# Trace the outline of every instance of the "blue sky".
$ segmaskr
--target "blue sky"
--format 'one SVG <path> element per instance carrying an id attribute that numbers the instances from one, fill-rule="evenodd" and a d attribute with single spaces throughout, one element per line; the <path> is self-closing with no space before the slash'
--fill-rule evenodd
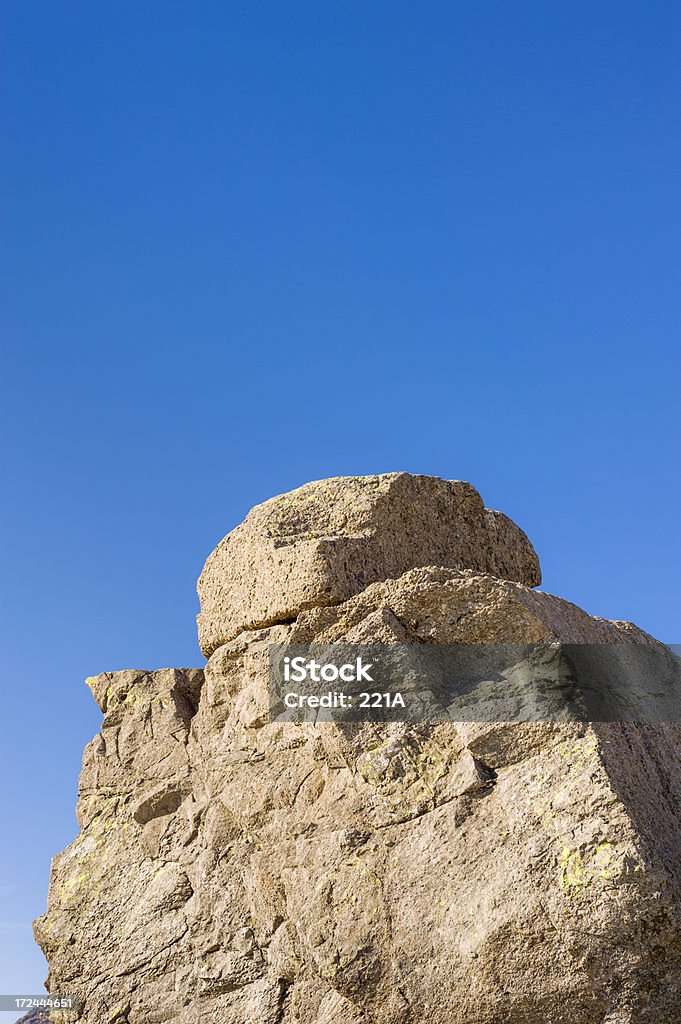
<path id="1" fill-rule="evenodd" d="M 211 547 L 257 502 L 314 478 L 402 469 L 468 480 L 525 528 L 543 560 L 544 586 L 597 614 L 634 620 L 667 642 L 681 639 L 678 469 L 681 9 L 677 3 L 348 0 L 213 2 L 5 0 L 2 13 L 3 429 L 2 594 L 0 991 L 39 990 L 46 970 L 28 924 L 44 907 L 50 858 L 75 835 L 74 803 L 81 752 L 101 718 L 81 680 L 102 670 L 202 663 L 195 636 L 195 580 Z"/>

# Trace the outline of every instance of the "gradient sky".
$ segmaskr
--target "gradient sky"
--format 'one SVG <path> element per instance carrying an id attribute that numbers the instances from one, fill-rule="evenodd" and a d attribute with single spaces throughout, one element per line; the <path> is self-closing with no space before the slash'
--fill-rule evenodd
<path id="1" fill-rule="evenodd" d="M 202 664 L 195 637 L 195 580 L 211 547 L 257 502 L 314 478 L 400 469 L 473 481 L 489 506 L 504 510 L 528 532 L 543 561 L 545 587 L 603 616 L 632 619 L 667 642 L 680 640 L 679 427 L 681 5 L 675 2 L 432 0 L 307 0 L 179 3 L 159 0 L 6 0 L 2 7 L 2 201 L 4 482 L 1 734 L 0 992 L 40 990 L 46 970 L 28 923 L 44 909 L 50 857 L 75 837 L 75 789 L 82 750 L 101 718 L 81 680 L 106 669 Z"/>

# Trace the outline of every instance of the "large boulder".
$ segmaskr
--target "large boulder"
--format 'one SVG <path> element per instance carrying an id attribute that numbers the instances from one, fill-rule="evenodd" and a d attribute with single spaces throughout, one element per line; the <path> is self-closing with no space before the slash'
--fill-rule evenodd
<path id="1" fill-rule="evenodd" d="M 200 647 L 206 656 L 247 628 L 253 629 L 293 620 L 302 610 L 338 604 L 377 581 L 399 577 L 409 569 L 427 565 L 474 569 L 533 587 L 542 581 L 538 558 L 526 535 L 506 515 L 485 508 L 479 493 L 468 483 L 403 473 L 361 477 L 341 477 L 310 483 L 255 507 L 241 524 L 226 536 L 208 558 L 197 585 L 201 609 L 198 619 Z"/>
<path id="2" fill-rule="evenodd" d="M 544 1024 L 678 1024 L 681 993 L 681 845 L 678 841 L 681 771 L 679 727 L 588 723 L 370 724 L 275 724 L 268 720 L 267 671 L 270 644 L 353 642 L 409 643 L 548 642 L 655 645 L 653 639 L 630 624 L 593 618 L 568 602 L 480 572 L 428 566 L 373 585 L 337 606 L 307 609 L 293 622 L 244 632 L 215 651 L 204 670 L 113 673 L 89 681 L 104 714 L 103 730 L 85 753 L 79 800 L 80 836 L 53 863 L 47 912 L 35 928 L 50 964 L 50 990 L 74 992 L 85 999 L 81 1024 Z"/>

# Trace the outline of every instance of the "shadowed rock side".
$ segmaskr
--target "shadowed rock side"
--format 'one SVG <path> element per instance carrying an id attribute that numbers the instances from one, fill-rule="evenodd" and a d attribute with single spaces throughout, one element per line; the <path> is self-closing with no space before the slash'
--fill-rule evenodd
<path id="1" fill-rule="evenodd" d="M 75 992 L 86 1000 L 81 1022 L 224 1024 L 677 1024 L 681 1018 L 681 942 L 678 814 L 681 803 L 680 732 L 677 726 L 505 724 L 268 724 L 267 657 L 269 643 L 349 641 L 447 643 L 462 641 L 657 642 L 630 624 L 592 618 L 572 604 L 476 569 L 419 565 L 332 605 L 297 610 L 294 621 L 242 632 L 215 650 L 204 669 L 113 673 L 88 680 L 104 715 L 101 734 L 86 748 L 79 797 L 80 836 L 53 863 L 47 913 L 34 928 L 50 964 L 49 990 Z"/>

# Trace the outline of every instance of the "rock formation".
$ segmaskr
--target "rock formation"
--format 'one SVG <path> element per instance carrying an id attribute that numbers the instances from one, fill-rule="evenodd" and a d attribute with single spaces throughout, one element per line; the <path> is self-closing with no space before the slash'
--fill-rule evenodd
<path id="1" fill-rule="evenodd" d="M 202 609 L 198 619 L 200 647 L 207 657 L 245 629 L 259 628 L 294 619 L 305 609 L 336 605 L 365 589 L 371 583 L 400 576 L 413 567 L 432 565 L 474 569 L 533 587 L 541 582 L 538 558 L 527 538 L 504 514 L 486 509 L 478 493 L 469 483 L 398 473 L 369 477 L 337 478 L 311 483 L 253 508 L 242 525 L 229 533 L 209 557 L 197 585 Z"/>
<path id="2" fill-rule="evenodd" d="M 209 659 L 204 669 L 109 672 L 87 681 L 104 715 L 102 730 L 85 751 L 78 803 L 80 835 L 53 863 L 47 911 L 34 928 L 50 965 L 49 990 L 83 997 L 82 1024 L 513 1024 L 678 1024 L 681 1019 L 680 727 L 608 723 L 270 724 L 267 693 L 268 647 L 274 643 L 350 642 L 413 643 L 493 642 L 657 643 L 634 625 L 591 617 L 567 601 L 530 589 L 539 582 L 538 560 L 526 536 L 503 515 L 488 511 L 471 485 L 403 474 L 313 483 L 258 507 L 213 551 L 199 580 L 201 648 Z"/>

